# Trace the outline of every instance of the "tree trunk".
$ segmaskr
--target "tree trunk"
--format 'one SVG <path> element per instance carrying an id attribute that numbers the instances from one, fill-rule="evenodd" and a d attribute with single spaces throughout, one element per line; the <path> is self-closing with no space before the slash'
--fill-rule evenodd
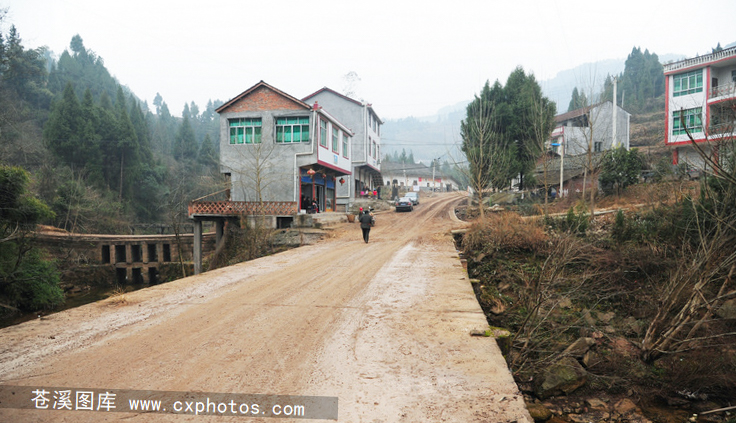
<path id="1" fill-rule="evenodd" d="M 123 186 L 124 166 L 124 152 L 125 151 L 121 152 L 120 176 L 119 193 L 119 201 L 122 201 L 123 191 Z"/>

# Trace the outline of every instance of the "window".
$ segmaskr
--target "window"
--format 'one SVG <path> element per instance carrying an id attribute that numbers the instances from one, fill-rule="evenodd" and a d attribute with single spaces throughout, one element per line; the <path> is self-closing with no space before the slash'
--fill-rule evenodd
<path id="1" fill-rule="evenodd" d="M 731 76 L 732 82 L 736 83 L 736 70 L 732 70 L 731 72 Z"/>
<path id="2" fill-rule="evenodd" d="M 261 143 L 261 118 L 238 118 L 229 120 L 230 134 L 230 144 L 246 144 Z"/>
<path id="3" fill-rule="evenodd" d="M 332 131 L 332 148 L 333 152 L 339 152 L 339 133 L 338 129 L 333 126 Z"/>
<path id="4" fill-rule="evenodd" d="M 288 143 L 309 142 L 309 117 L 289 117 L 287 118 L 277 118 L 276 123 L 276 143 Z"/>
<path id="5" fill-rule="evenodd" d="M 602 150 L 602 142 L 595 142 L 594 145 L 594 152 L 601 152 Z"/>
<path id="6" fill-rule="evenodd" d="M 681 119 L 681 111 L 677 111 L 673 112 L 673 135 L 686 134 L 685 127 L 691 132 L 702 132 L 702 108 L 695 108 L 682 111 L 683 116 L 686 126 L 683 126 Z"/>
<path id="7" fill-rule="evenodd" d="M 349 138 L 347 133 L 343 132 L 342 135 L 342 149 L 343 155 L 345 158 L 349 158 L 349 153 L 348 144 Z"/>
<path id="8" fill-rule="evenodd" d="M 675 97 L 694 93 L 698 92 L 702 92 L 703 86 L 703 70 L 695 70 L 687 73 L 679 74 L 674 76 L 674 85 L 673 96 Z"/>
<path id="9" fill-rule="evenodd" d="M 324 147 L 327 147 L 327 122 L 324 120 L 320 119 L 320 145 Z"/>

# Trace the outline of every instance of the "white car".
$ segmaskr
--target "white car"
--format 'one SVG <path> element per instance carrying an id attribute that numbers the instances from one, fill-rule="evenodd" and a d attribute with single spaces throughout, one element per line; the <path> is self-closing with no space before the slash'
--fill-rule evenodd
<path id="1" fill-rule="evenodd" d="M 413 205 L 418 205 L 419 203 L 419 196 L 418 192 L 412 191 L 405 193 L 405 197 L 410 199 Z"/>

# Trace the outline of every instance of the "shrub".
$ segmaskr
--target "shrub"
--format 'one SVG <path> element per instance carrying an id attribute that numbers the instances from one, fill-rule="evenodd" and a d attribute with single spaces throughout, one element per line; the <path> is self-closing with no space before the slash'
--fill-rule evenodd
<path id="1" fill-rule="evenodd" d="M 465 252 L 478 251 L 487 253 L 503 249 L 507 250 L 539 252 L 544 250 L 547 244 L 547 236 L 541 226 L 534 222 L 525 220 L 516 213 L 502 213 L 492 215 L 484 221 L 474 224 L 465 235 L 462 245 Z"/>

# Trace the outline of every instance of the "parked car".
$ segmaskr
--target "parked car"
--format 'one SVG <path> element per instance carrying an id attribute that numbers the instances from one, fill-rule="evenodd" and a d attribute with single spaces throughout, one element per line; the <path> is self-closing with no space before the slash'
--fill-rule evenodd
<path id="1" fill-rule="evenodd" d="M 403 211 L 413 211 L 413 204 L 410 198 L 405 197 L 401 197 L 395 201 L 395 208 L 396 212 Z"/>
<path id="2" fill-rule="evenodd" d="M 405 194 L 405 197 L 409 198 L 414 206 L 419 204 L 419 193 L 414 191 L 410 191 Z"/>

